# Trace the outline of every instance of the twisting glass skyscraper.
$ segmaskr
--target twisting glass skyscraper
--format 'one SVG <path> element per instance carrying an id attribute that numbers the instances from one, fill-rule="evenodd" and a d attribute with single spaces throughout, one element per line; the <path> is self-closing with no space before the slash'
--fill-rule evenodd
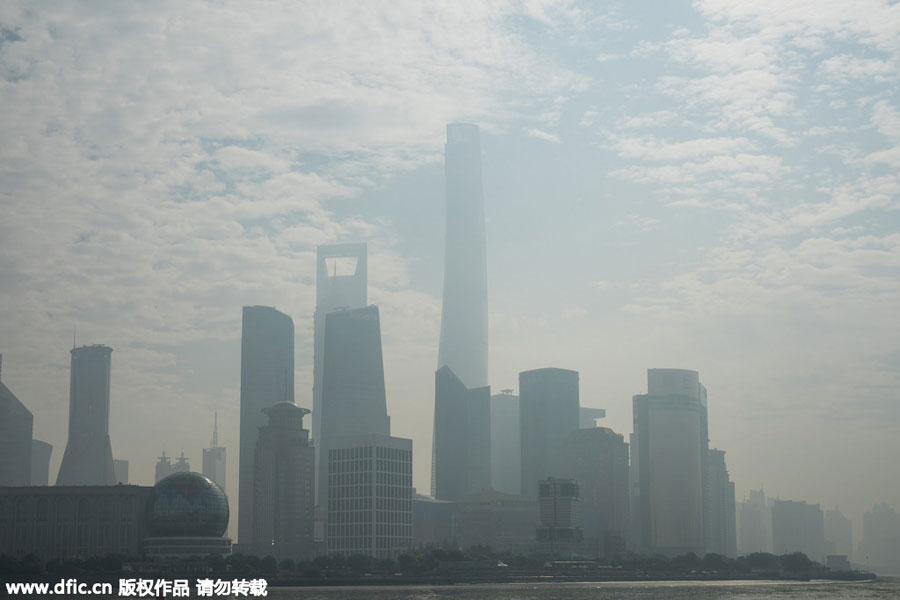
<path id="1" fill-rule="evenodd" d="M 479 388 L 488 384 L 487 369 L 488 359 L 486 245 L 479 130 L 475 124 L 448 124 L 445 151 L 446 201 L 446 224 L 443 302 L 438 367 L 448 366 L 467 388 Z"/>
<path id="2" fill-rule="evenodd" d="M 241 544 L 259 544 L 253 528 L 254 484 L 254 456 L 260 427 L 266 426 L 268 420 L 263 410 L 281 402 L 294 403 L 294 326 L 291 318 L 271 307 L 259 306 L 247 306 L 243 308 L 242 325 L 239 470 L 238 513 L 238 539 Z"/>

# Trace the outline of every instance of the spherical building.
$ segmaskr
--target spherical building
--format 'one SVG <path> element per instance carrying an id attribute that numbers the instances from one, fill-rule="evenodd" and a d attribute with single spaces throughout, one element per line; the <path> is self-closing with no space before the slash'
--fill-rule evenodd
<path id="1" fill-rule="evenodd" d="M 155 485 L 147 507 L 147 526 L 151 536 L 144 541 L 147 556 L 183 557 L 216 554 L 231 554 L 231 539 L 223 537 L 227 527 L 229 518 L 228 501 L 223 491 L 208 477 L 192 472 L 174 473 L 161 480 Z"/>

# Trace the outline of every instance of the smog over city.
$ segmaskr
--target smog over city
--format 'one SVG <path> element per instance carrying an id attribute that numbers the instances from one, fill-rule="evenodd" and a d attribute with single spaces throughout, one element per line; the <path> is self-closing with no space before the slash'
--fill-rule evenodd
<path id="1" fill-rule="evenodd" d="M 186 535 L 227 537 L 249 554 L 262 544 L 279 547 L 284 523 L 260 508 L 283 480 L 297 488 L 296 528 L 279 559 L 361 551 L 336 501 L 354 491 L 332 476 L 372 458 L 385 461 L 385 505 L 397 515 L 371 556 L 394 559 L 417 539 L 412 500 L 457 502 L 489 490 L 528 518 L 527 543 L 564 539 L 551 552 L 608 558 L 627 551 L 664 556 L 804 551 L 817 561 L 844 554 L 855 567 L 900 573 L 900 263 L 900 4 L 886 0 L 799 2 L 701 0 L 652 4 L 555 0 L 454 3 L 346 2 L 35 3 L 17 0 L 0 4 L 0 385 L 3 448 L 12 448 L 23 409 L 31 412 L 32 444 L 31 468 L 44 455 L 43 481 L 14 478 L 14 450 L 4 450 L 1 486 L 130 484 L 150 488 L 171 472 L 222 470 L 210 479 L 223 488 L 214 527 Z M 544 522 L 534 497 L 564 498 L 580 494 L 580 526 Z M 524 548 L 527 542 L 471 537 L 459 507 L 457 545 Z M 601 452 L 608 471 L 593 489 L 591 460 Z M 304 449 L 280 472 L 285 440 Z M 148 540 L 173 535 L 150 523 Z M 160 542 L 134 542 L 164 556 Z"/>

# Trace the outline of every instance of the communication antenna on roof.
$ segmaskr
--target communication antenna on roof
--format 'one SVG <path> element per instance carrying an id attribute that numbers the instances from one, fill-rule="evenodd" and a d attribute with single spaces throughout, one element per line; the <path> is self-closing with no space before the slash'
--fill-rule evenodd
<path id="1" fill-rule="evenodd" d="M 211 448 L 218 448 L 217 420 L 217 412 L 214 412 L 214 428 L 213 435 L 211 443 Z"/>
<path id="2" fill-rule="evenodd" d="M 77 326 L 73 326 L 73 349 L 77 348 L 76 347 L 76 338 Z"/>

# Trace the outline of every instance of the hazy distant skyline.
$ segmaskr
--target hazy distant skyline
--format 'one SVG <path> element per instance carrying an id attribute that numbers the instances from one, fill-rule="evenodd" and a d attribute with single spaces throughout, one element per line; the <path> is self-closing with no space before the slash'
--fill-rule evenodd
<path id="1" fill-rule="evenodd" d="M 443 142 L 447 122 L 472 122 L 480 126 L 487 235 L 490 386 L 515 389 L 519 371 L 550 366 L 580 371 L 581 405 L 607 408 L 606 426 L 626 435 L 631 431 L 631 396 L 645 391 L 647 367 L 696 369 L 708 388 L 711 446 L 724 449 L 738 499 L 762 484 L 767 495 L 837 506 L 852 519 L 858 543 L 863 512 L 882 500 L 900 510 L 900 318 L 900 5 L 882 1 L 837 2 L 712 0 L 645 6 L 537 0 L 428 6 L 417 2 L 161 3 L 0 3 L 0 351 L 4 356 L 3 381 L 34 414 L 34 436 L 55 445 L 49 477 L 55 479 L 66 438 L 69 352 L 75 325 L 79 344 L 103 343 L 113 347 L 110 432 L 114 457 L 129 460 L 131 481 L 151 484 L 156 455 L 182 451 L 198 465 L 215 410 L 219 412 L 220 444 L 230 449 L 228 495 L 236 497 L 242 305 L 273 305 L 295 321 L 296 402 L 311 409 L 316 245 L 352 241 L 368 242 L 369 302 L 379 305 L 391 434 L 414 439 L 414 485 L 429 490 L 434 371 L 439 338 L 444 224 Z"/>

